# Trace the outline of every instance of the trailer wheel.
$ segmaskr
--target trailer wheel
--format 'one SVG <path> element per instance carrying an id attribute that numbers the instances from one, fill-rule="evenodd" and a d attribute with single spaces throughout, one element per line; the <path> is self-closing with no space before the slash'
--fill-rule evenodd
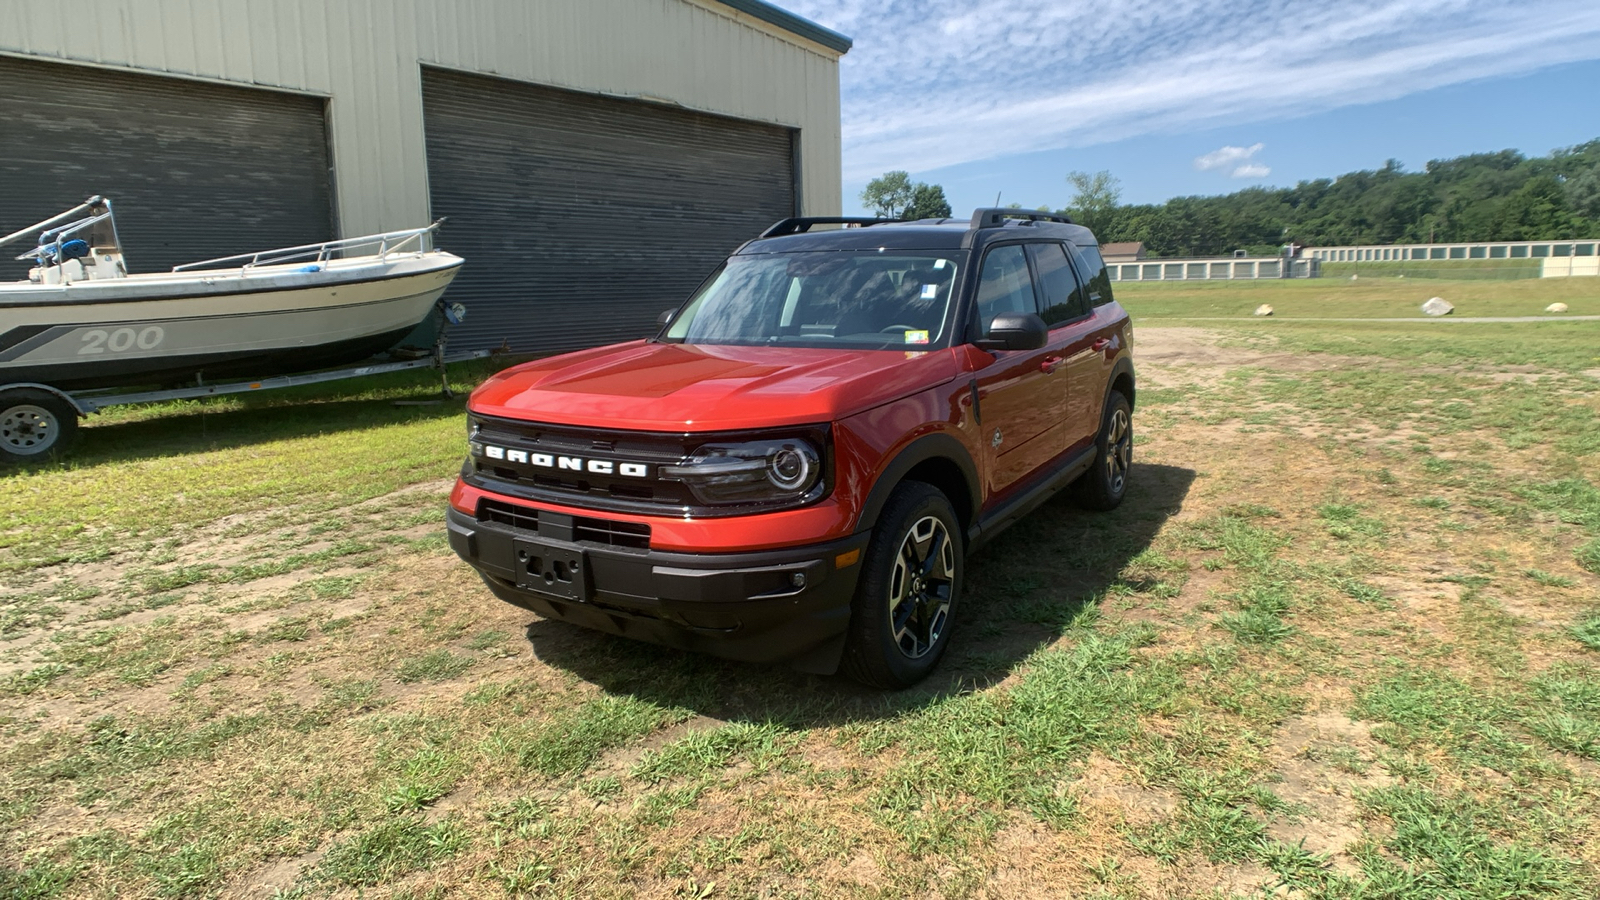
<path id="1" fill-rule="evenodd" d="M 13 463 L 43 459 L 51 455 L 64 453 L 75 439 L 78 429 L 78 412 L 63 399 L 46 391 L 26 388 L 0 392 L 0 462 Z"/>

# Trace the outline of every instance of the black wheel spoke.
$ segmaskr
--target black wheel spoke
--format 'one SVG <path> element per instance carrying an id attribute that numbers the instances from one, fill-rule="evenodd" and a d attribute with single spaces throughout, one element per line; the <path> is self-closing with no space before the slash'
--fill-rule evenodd
<path id="1" fill-rule="evenodd" d="M 935 575 L 935 568 L 943 570 L 943 551 L 947 536 L 946 532 L 940 527 L 935 533 L 930 544 L 927 555 L 922 562 L 921 571 L 925 578 Z"/>

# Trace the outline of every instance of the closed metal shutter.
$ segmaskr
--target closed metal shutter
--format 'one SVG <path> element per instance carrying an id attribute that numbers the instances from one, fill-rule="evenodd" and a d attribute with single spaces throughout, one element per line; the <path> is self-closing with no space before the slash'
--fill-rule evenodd
<path id="1" fill-rule="evenodd" d="M 728 253 L 778 219 L 795 214 L 792 130 L 654 105 L 426 68 L 422 74 L 432 215 L 448 217 L 438 244 L 468 260 L 446 297 L 470 308 L 465 323 L 450 330 L 453 349 L 496 348 L 506 341 L 515 352 L 568 350 L 652 335 L 658 313 L 680 304 Z"/>
<path id="2" fill-rule="evenodd" d="M 321 98 L 0 56 L 0 234 L 13 232 L 101 193 L 113 201 L 119 233 L 131 272 L 164 271 L 177 264 L 245 252 L 322 241 L 334 237 L 324 103 Z M 0 251 L 0 280 L 25 278 L 27 264 L 10 260 L 30 247 Z"/>

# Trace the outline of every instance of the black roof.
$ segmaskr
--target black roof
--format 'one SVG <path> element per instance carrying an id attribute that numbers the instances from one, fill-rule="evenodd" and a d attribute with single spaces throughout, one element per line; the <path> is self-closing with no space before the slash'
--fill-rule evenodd
<path id="1" fill-rule="evenodd" d="M 1089 229 L 1072 223 L 1067 217 L 1010 209 L 980 209 L 969 219 L 944 218 L 909 221 L 840 218 L 836 217 L 796 218 L 781 221 L 736 251 L 736 255 L 825 250 L 897 249 L 956 250 L 977 247 L 996 241 L 1029 237 L 1067 241 L 1091 246 L 1097 243 Z M 809 230 L 811 225 L 849 223 L 855 226 L 814 231 Z"/>

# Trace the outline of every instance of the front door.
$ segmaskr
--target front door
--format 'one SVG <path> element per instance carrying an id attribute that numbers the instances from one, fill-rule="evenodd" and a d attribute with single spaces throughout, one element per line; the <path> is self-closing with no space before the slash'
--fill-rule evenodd
<path id="1" fill-rule="evenodd" d="M 994 351 L 994 361 L 977 373 L 988 496 L 998 496 L 1047 463 L 1064 448 L 1063 422 L 1065 391 L 1057 372 L 1059 351 L 1048 344 L 1042 349 L 1027 351 Z M 1010 244 L 991 248 L 984 258 L 976 300 L 980 336 L 987 333 L 988 324 L 1001 313 L 1037 313 L 1039 308 L 1024 244 Z"/>

